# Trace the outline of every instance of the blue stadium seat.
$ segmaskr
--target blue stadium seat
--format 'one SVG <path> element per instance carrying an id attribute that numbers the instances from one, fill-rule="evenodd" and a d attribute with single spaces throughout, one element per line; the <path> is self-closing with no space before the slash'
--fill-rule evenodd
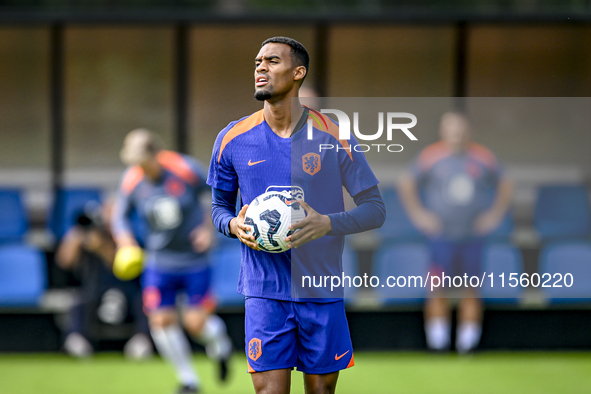
<path id="1" fill-rule="evenodd" d="M 426 289 L 419 286 L 410 286 L 407 282 L 405 287 L 388 287 L 385 282 L 389 276 L 400 277 L 420 276 L 425 279 L 429 269 L 431 260 L 429 248 L 424 243 L 405 243 L 387 246 L 378 252 L 375 262 L 373 275 L 380 277 L 380 286 L 375 289 L 379 297 L 383 298 L 385 303 L 394 303 L 398 304 L 411 303 L 417 303 L 422 301 L 426 295 Z"/>
<path id="2" fill-rule="evenodd" d="M 546 297 L 551 301 L 556 303 L 579 302 L 591 302 L 591 243 L 584 241 L 574 241 L 570 242 L 559 242 L 551 244 L 543 248 L 540 255 L 539 271 L 542 278 L 542 282 L 551 287 L 540 287 Z M 561 287 L 553 286 L 560 283 Z M 570 278 L 565 274 L 571 274 Z"/>
<path id="3" fill-rule="evenodd" d="M 213 268 L 212 277 L 212 289 L 217 298 L 219 306 L 233 306 L 244 305 L 244 300 L 242 295 L 237 293 L 237 288 L 241 259 L 241 253 L 240 242 L 237 240 L 231 240 L 233 243 L 227 242 L 218 245 L 211 255 Z"/>
<path id="4" fill-rule="evenodd" d="M 5 306 L 35 306 L 37 305 L 47 286 L 47 269 L 44 255 L 39 251 L 33 248 L 22 245 L 8 245 L 0 247 L 0 305 Z"/>
<path id="5" fill-rule="evenodd" d="M 18 242 L 22 241 L 24 235 L 28 229 L 28 223 L 27 216 L 24 205 L 22 201 L 22 194 L 20 189 L 4 189 L 4 188 L 0 190 L 0 243 Z"/>
<path id="6" fill-rule="evenodd" d="M 398 241 L 402 242 L 409 241 L 422 241 L 424 238 L 423 234 L 412 224 L 399 197 L 398 192 L 394 186 L 384 186 L 379 188 L 386 207 L 386 220 L 384 224 L 379 230 L 382 237 L 385 242 Z"/>
<path id="7" fill-rule="evenodd" d="M 486 278 L 482 287 L 481 294 L 487 303 L 515 303 L 520 296 L 523 290 L 521 287 L 511 287 L 509 284 L 509 277 L 511 273 L 516 273 L 520 276 L 523 272 L 523 259 L 519 250 L 514 246 L 508 243 L 492 243 L 487 245 L 483 253 L 483 270 L 486 274 Z M 498 276 L 504 273 L 504 287 L 501 286 L 502 279 Z M 488 275 L 492 273 L 494 274 L 493 282 L 491 287 L 491 281 Z"/>
<path id="8" fill-rule="evenodd" d="M 85 207 L 89 202 L 101 203 L 101 190 L 97 188 L 62 188 L 57 191 L 54 200 L 53 206 L 50 212 L 48 223 L 49 230 L 53 233 L 58 242 L 63 236 L 75 223 L 78 215 L 84 211 Z"/>
<path id="9" fill-rule="evenodd" d="M 544 186 L 539 189 L 536 204 L 534 218 L 534 224 L 536 229 L 544 241 L 561 238 L 585 237 L 591 235 L 591 209 L 589 199 L 589 193 L 586 187 L 580 186 L 563 185 L 561 186 Z"/>

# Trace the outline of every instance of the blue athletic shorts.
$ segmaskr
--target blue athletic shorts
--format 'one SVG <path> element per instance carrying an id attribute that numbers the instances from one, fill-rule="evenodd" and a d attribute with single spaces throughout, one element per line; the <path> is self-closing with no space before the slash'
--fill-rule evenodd
<path id="1" fill-rule="evenodd" d="M 182 293 L 186 294 L 189 306 L 197 306 L 204 307 L 212 311 L 215 307 L 215 298 L 208 292 L 211 280 L 211 270 L 208 266 L 195 271 L 173 272 L 160 271 L 154 268 L 145 268 L 141 279 L 143 302 L 145 310 L 150 311 L 157 309 L 175 307 L 177 294 Z"/>
<path id="2" fill-rule="evenodd" d="M 433 267 L 432 271 L 439 274 L 442 272 L 449 276 L 456 275 L 462 276 L 467 273 L 468 277 L 482 275 L 482 257 L 484 244 L 484 240 L 480 238 L 459 241 L 439 240 L 433 240 L 430 244 Z"/>
<path id="3" fill-rule="evenodd" d="M 325 374 L 348 368 L 354 365 L 353 350 L 343 301 L 327 303 L 297 302 L 258 298 L 246 298 L 245 303 L 245 338 L 248 372 L 255 372 L 296 367 L 300 371 L 310 374 Z"/>

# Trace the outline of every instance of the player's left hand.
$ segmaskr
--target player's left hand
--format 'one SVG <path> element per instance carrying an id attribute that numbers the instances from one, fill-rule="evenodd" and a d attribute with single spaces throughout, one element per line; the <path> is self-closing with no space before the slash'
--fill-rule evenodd
<path id="1" fill-rule="evenodd" d="M 200 225 L 191 231 L 190 236 L 191 243 L 194 251 L 198 253 L 203 253 L 210 249 L 213 245 L 214 241 L 214 234 L 211 226 L 204 225 Z"/>
<path id="2" fill-rule="evenodd" d="M 319 239 L 332 230 L 332 224 L 330 218 L 326 215 L 322 215 L 317 212 L 301 199 L 299 202 L 307 214 L 305 218 L 297 223 L 292 224 L 290 227 L 293 231 L 299 230 L 286 238 L 286 239 L 290 247 L 299 247 L 313 240 Z"/>
<path id="3" fill-rule="evenodd" d="M 494 230 L 500 223 L 502 219 L 502 215 L 495 211 L 489 210 L 479 215 L 476 219 L 474 223 L 474 231 L 476 235 L 484 235 Z"/>

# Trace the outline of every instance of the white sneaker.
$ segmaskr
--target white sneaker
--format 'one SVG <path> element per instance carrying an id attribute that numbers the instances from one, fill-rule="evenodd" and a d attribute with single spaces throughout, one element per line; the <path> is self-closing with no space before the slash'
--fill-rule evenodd
<path id="1" fill-rule="evenodd" d="M 142 333 L 138 333 L 128 340 L 123 349 L 125 356 L 130 359 L 137 360 L 141 360 L 146 359 L 150 357 L 154 354 L 154 349 L 152 343 L 150 339 L 147 335 Z"/>
<path id="2" fill-rule="evenodd" d="M 66 338 L 64 344 L 64 348 L 67 353 L 72 356 L 82 358 L 89 357 L 93 354 L 93 350 L 92 346 L 88 340 L 83 336 L 79 333 L 70 333 Z"/>

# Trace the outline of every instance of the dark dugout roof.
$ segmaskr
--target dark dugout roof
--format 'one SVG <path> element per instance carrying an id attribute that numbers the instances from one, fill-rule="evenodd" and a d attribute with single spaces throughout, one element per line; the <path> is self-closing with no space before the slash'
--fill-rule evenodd
<path id="1" fill-rule="evenodd" d="M 268 0 L 83 0 L 0 0 L 0 23 L 174 23 L 282 23 L 305 24 L 330 23 L 441 23 L 468 22 L 491 23 L 518 23 L 553 22 L 564 23 L 591 22 L 591 0 L 542 0 L 525 3 L 517 0 L 286 0 L 279 2 Z"/>

